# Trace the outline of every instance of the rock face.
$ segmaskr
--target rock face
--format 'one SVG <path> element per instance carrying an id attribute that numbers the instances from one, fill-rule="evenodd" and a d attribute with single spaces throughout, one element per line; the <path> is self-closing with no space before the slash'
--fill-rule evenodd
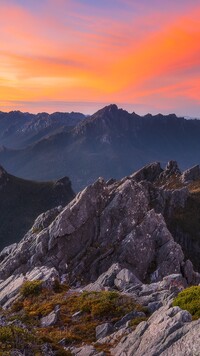
<path id="1" fill-rule="evenodd" d="M 149 165 L 148 165 L 136 172 L 131 176 L 134 180 L 138 182 L 144 180 L 151 181 L 149 182 L 154 182 L 160 175 L 163 171 L 159 162 L 156 162 Z"/>
<path id="2" fill-rule="evenodd" d="M 176 161 L 171 160 L 171 161 L 168 162 L 166 167 L 164 171 L 162 173 L 160 177 L 165 179 L 168 178 L 173 175 L 178 176 L 182 175 L 181 174 L 181 172 Z"/>
<path id="3" fill-rule="evenodd" d="M 195 165 L 195 166 L 183 172 L 181 177 L 184 184 L 185 183 L 193 181 L 198 180 L 200 179 L 200 169 L 199 165 Z"/>
<path id="4" fill-rule="evenodd" d="M 143 182 L 136 182 L 134 177 L 128 177 L 109 185 L 101 178 L 78 194 L 63 210 L 59 208 L 40 216 L 36 221 L 32 229 L 28 232 L 20 243 L 12 248 L 9 257 L 5 252 L 1 255 L 0 274 L 0 291 L 0 303 L 5 303 L 9 298 L 13 298 L 24 278 L 45 278 L 39 273 L 33 274 L 32 271 L 47 271 L 53 269 L 58 276 L 65 279 L 70 285 L 78 287 L 95 282 L 96 287 L 109 286 L 114 283 L 117 288 L 124 289 L 127 284 L 137 285 L 142 283 L 159 282 L 166 276 L 172 274 L 181 274 L 190 283 L 198 283 L 199 275 L 195 273 L 191 264 L 185 260 L 181 247 L 174 240 L 167 227 L 162 214 L 156 212 L 158 204 L 161 212 L 169 208 L 171 212 L 177 204 L 184 205 L 184 199 L 178 199 L 179 195 L 185 197 L 185 193 L 177 191 L 164 191 L 160 188 L 154 188 L 154 205 L 152 199 L 151 183 Z M 98 279 L 105 271 L 106 273 Z M 116 267 L 111 267 L 114 263 Z M 155 204 L 155 195 L 157 200 Z M 155 205 L 155 209 L 151 208 Z"/>
<path id="5" fill-rule="evenodd" d="M 172 307 L 166 306 L 161 308 L 151 316 L 147 322 L 143 322 L 139 324 L 135 331 L 134 331 L 122 339 L 120 343 L 111 351 L 111 354 L 115 356 L 156 356 L 154 355 L 171 356 L 198 355 L 200 348 L 200 320 L 191 322 L 192 318 L 189 312 L 182 310 L 178 307 Z"/>

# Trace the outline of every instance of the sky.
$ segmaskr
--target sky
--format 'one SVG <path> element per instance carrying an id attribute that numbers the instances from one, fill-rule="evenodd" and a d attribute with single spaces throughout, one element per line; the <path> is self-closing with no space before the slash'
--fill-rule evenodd
<path id="1" fill-rule="evenodd" d="M 133 111 L 143 115 L 149 112 L 154 114 L 160 112 L 195 117 L 200 117 L 200 0 L 139 0 L 25 0 L 0 0 L 0 111 L 18 110 L 31 112 L 78 111 L 89 114 L 110 103 L 115 103 L 131 112 Z"/>

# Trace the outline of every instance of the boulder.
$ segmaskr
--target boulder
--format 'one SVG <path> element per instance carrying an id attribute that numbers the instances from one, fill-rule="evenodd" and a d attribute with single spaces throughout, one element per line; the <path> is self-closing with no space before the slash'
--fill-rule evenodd
<path id="1" fill-rule="evenodd" d="M 46 316 L 41 318 L 40 324 L 41 322 L 41 327 L 46 327 L 44 328 L 55 325 L 58 320 L 58 318 L 60 307 L 58 306 L 56 306 L 53 311 Z"/>
<path id="2" fill-rule="evenodd" d="M 83 288 L 83 290 L 90 291 L 99 291 L 115 287 L 115 280 L 116 276 L 121 270 L 121 268 L 119 264 L 117 263 L 115 263 L 105 272 L 99 276 L 97 280 L 95 282 L 88 285 Z"/>
<path id="3" fill-rule="evenodd" d="M 136 318 L 144 317 L 146 316 L 145 313 L 136 311 L 133 311 L 127 314 L 121 319 L 119 321 L 115 323 L 114 327 L 118 329 L 124 327 L 128 321 L 129 321 Z"/>
<path id="4" fill-rule="evenodd" d="M 105 324 L 98 325 L 96 328 L 96 340 L 101 339 L 113 333 L 114 332 L 114 328 L 112 324 L 110 323 L 103 323 Z"/>
<path id="5" fill-rule="evenodd" d="M 79 356 L 105 356 L 105 353 L 103 352 L 99 352 L 93 347 L 95 346 L 89 345 L 85 345 L 79 348 L 73 347 L 68 350 L 70 351 L 72 355 Z"/>
<path id="6" fill-rule="evenodd" d="M 109 335 L 103 338 L 96 341 L 94 345 L 104 345 L 106 344 L 110 346 L 111 345 L 118 343 L 121 338 L 127 335 L 131 332 L 131 329 L 129 327 L 125 326 L 126 327 L 121 328 Z"/>
<path id="7" fill-rule="evenodd" d="M 115 279 L 114 282 L 115 286 L 120 290 L 124 290 L 130 288 L 130 287 L 134 287 L 142 284 L 142 282 L 129 270 L 124 268 L 117 274 Z"/>

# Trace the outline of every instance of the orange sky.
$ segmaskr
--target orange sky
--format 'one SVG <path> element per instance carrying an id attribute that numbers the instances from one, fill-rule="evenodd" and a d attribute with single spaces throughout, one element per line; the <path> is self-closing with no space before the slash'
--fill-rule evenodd
<path id="1" fill-rule="evenodd" d="M 43 111 L 79 111 L 90 113 L 107 103 L 116 103 L 131 111 L 135 111 L 142 114 L 149 112 L 175 112 L 179 115 L 200 116 L 200 1 L 183 1 L 177 0 L 176 4 L 170 0 L 161 2 L 157 0 L 148 1 L 144 0 L 140 2 L 126 0 L 94 1 L 50 0 L 36 1 L 15 0 L 7 1 L 1 0 L 0 8 L 0 110 L 5 111 L 17 109 L 34 112 Z"/>

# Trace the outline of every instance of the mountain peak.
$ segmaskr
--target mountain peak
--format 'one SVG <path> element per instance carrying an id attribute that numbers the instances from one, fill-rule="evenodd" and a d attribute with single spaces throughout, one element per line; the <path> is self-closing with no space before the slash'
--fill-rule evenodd
<path id="1" fill-rule="evenodd" d="M 99 110 L 90 117 L 95 117 L 99 116 L 97 117 L 106 116 L 116 116 L 116 115 L 120 110 L 116 104 L 112 104 L 108 105 Z"/>
<path id="2" fill-rule="evenodd" d="M 115 112 L 120 109 L 118 107 L 116 104 L 111 104 L 109 105 L 104 107 L 102 110 L 110 112 Z"/>

